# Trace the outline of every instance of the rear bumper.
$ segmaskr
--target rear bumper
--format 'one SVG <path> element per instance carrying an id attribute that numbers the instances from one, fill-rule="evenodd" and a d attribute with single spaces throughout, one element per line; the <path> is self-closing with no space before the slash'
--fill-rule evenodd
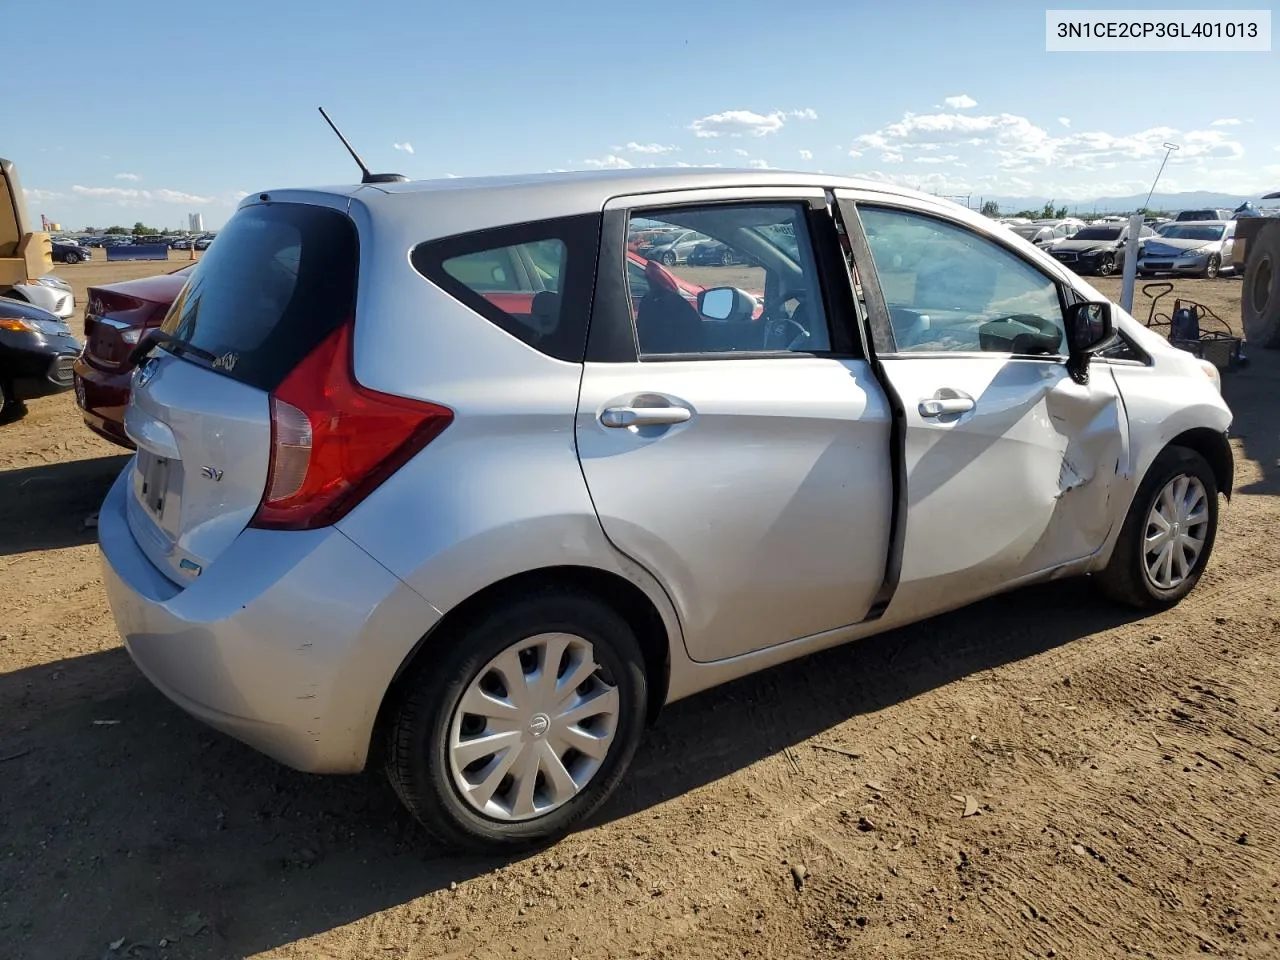
<path id="1" fill-rule="evenodd" d="M 107 598 L 124 644 L 141 672 L 171 701 L 203 721 L 295 769 L 318 773 L 348 773 L 363 770 L 377 713 L 390 682 L 417 640 L 438 621 L 440 613 L 336 529 L 296 532 L 247 530 L 194 582 L 182 589 L 162 575 L 138 547 L 125 519 L 130 464 L 112 487 L 99 513 L 99 533 Z"/>
<path id="2" fill-rule="evenodd" d="M 84 359 L 83 353 L 76 361 L 72 369 L 77 403 L 82 411 L 85 423 L 93 432 L 118 445 L 133 449 L 134 445 L 124 432 L 123 419 L 130 395 L 130 374 L 109 372 L 99 369 Z"/>

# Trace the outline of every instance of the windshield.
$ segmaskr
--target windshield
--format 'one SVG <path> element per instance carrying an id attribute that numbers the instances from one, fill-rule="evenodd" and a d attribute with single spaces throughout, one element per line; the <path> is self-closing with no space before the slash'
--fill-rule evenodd
<path id="1" fill-rule="evenodd" d="M 1037 226 L 1029 225 L 1017 225 L 1012 228 L 1013 232 L 1022 237 L 1028 239 L 1032 239 L 1038 235 L 1042 228 Z"/>
<path id="2" fill-rule="evenodd" d="M 1214 241 L 1222 238 L 1225 227 L 1221 225 L 1206 225 L 1170 224 L 1160 231 L 1161 236 L 1170 239 Z"/>
<path id="3" fill-rule="evenodd" d="M 1077 232 L 1072 239 L 1077 240 L 1104 240 L 1108 241 L 1118 239 L 1121 234 L 1121 227 L 1102 227 L 1087 227 Z"/>

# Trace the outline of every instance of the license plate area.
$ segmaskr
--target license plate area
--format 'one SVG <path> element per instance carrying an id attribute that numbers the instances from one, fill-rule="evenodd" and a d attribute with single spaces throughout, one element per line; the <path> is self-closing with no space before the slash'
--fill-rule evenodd
<path id="1" fill-rule="evenodd" d="M 148 454 L 141 473 L 141 484 L 140 493 L 144 508 L 158 520 L 163 513 L 164 501 L 168 488 L 169 460 Z"/>
<path id="2" fill-rule="evenodd" d="M 134 476 L 134 490 L 135 498 L 147 517 L 160 530 L 172 538 L 174 521 L 178 514 L 182 476 L 182 462 L 162 457 L 144 449 L 138 449 Z"/>

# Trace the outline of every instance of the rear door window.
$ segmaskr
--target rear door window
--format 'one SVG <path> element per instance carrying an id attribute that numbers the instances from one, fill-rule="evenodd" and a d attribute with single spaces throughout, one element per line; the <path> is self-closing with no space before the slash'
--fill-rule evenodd
<path id="1" fill-rule="evenodd" d="M 345 214 L 327 207 L 290 203 L 269 203 L 245 208 L 235 214 L 194 269 L 186 286 L 171 308 L 162 329 L 215 359 L 202 358 L 196 351 L 180 351 L 184 358 L 263 390 L 272 391 L 296 365 L 336 328 L 354 315 L 358 275 L 358 240 L 355 226 Z"/>

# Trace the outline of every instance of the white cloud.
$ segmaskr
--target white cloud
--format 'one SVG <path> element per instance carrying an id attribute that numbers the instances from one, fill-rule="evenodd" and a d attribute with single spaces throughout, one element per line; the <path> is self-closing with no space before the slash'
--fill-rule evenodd
<path id="1" fill-rule="evenodd" d="M 804 160 L 813 160 L 813 151 L 806 149 L 800 149 L 799 154 L 800 158 Z"/>
<path id="2" fill-rule="evenodd" d="M 643 144 L 632 141 L 627 143 L 624 147 L 614 147 L 615 152 L 627 151 L 634 153 L 656 155 L 677 151 L 678 147 L 656 143 Z"/>
<path id="3" fill-rule="evenodd" d="M 138 181 L 142 178 L 134 173 L 118 173 L 114 175 L 114 178 L 118 180 L 134 181 Z"/>
<path id="4" fill-rule="evenodd" d="M 698 138 L 715 138 L 723 136 L 737 137 L 746 135 L 759 137 L 774 133 L 781 129 L 785 122 L 785 115 L 781 110 L 765 115 L 746 110 L 730 110 L 697 119 L 688 125 L 688 129 L 692 130 Z"/>
<path id="5" fill-rule="evenodd" d="M 742 148 L 735 148 L 734 153 L 739 156 L 746 157 L 750 156 L 749 151 Z"/>
<path id="6" fill-rule="evenodd" d="M 948 107 L 952 109 L 969 109 L 977 106 L 977 102 L 966 94 L 945 97 L 943 103 Z"/>
<path id="7" fill-rule="evenodd" d="M 1060 125 L 1068 129 L 1071 125 L 1071 119 L 1060 115 L 1057 120 Z"/>
<path id="8" fill-rule="evenodd" d="M 1167 127 L 1155 127 L 1122 136 L 1096 130 L 1055 136 L 1023 116 L 1005 113 L 986 115 L 942 113 L 920 115 L 908 113 L 899 121 L 855 139 L 859 147 L 881 150 L 891 157 L 909 150 L 928 150 L 943 146 L 981 147 L 999 168 L 1014 172 L 1028 172 L 1054 166 L 1084 170 L 1108 169 L 1107 164 L 1146 160 L 1164 154 L 1163 142 L 1172 140 L 1182 144 L 1179 161 L 1197 157 L 1239 158 L 1244 148 L 1221 130 L 1180 131 Z M 887 157 L 882 162 L 898 162 Z"/>
<path id="9" fill-rule="evenodd" d="M 818 115 L 814 109 L 810 108 L 806 108 L 798 110 L 793 110 L 789 112 L 790 116 L 796 119 L 807 120 L 818 120 Z"/>
<path id="10" fill-rule="evenodd" d="M 1210 126 L 1218 127 L 1231 126 L 1238 126 L 1242 124 L 1242 120 L 1235 118 L 1222 118 L 1211 121 Z"/>
<path id="11" fill-rule="evenodd" d="M 58 192 L 39 189 L 33 189 L 23 188 L 24 197 L 29 201 L 36 203 L 46 202 L 63 198 L 64 194 Z"/>
<path id="12" fill-rule="evenodd" d="M 902 163 L 904 159 L 903 153 L 892 151 L 887 151 L 881 154 L 880 161 L 886 163 Z"/>
<path id="13" fill-rule="evenodd" d="M 855 149 L 850 149 L 847 155 L 852 158 L 858 158 L 863 156 L 863 152 L 859 150 Z"/>
<path id="14" fill-rule="evenodd" d="M 583 161 L 583 165 L 589 168 L 596 169 L 628 169 L 633 166 L 631 162 L 617 155 L 611 154 L 603 158 L 591 158 Z"/>
<path id="15" fill-rule="evenodd" d="M 952 154 L 938 156 L 936 155 L 922 156 L 914 158 L 914 163 L 933 164 L 942 164 L 946 163 L 955 164 L 959 161 L 959 156 Z"/>
<path id="16" fill-rule="evenodd" d="M 718 168 L 723 166 L 719 163 L 695 164 L 681 161 L 677 161 L 675 166 L 681 168 Z"/>
<path id="17" fill-rule="evenodd" d="M 748 162 L 748 167 L 755 169 L 772 169 L 766 160 L 756 158 L 758 159 L 753 159 Z"/>
<path id="18" fill-rule="evenodd" d="M 398 142 L 392 144 L 394 149 L 405 152 L 409 154 L 414 154 L 414 149 L 411 143 L 407 142 L 402 143 Z"/>
<path id="19" fill-rule="evenodd" d="M 89 199 L 114 201 L 121 205 L 145 205 L 157 201 L 164 203 L 180 203 L 186 205 L 213 203 L 216 198 L 167 189 L 152 191 L 133 188 L 111 187 L 89 187 L 81 185 L 73 185 L 71 189 L 74 194 Z"/>

